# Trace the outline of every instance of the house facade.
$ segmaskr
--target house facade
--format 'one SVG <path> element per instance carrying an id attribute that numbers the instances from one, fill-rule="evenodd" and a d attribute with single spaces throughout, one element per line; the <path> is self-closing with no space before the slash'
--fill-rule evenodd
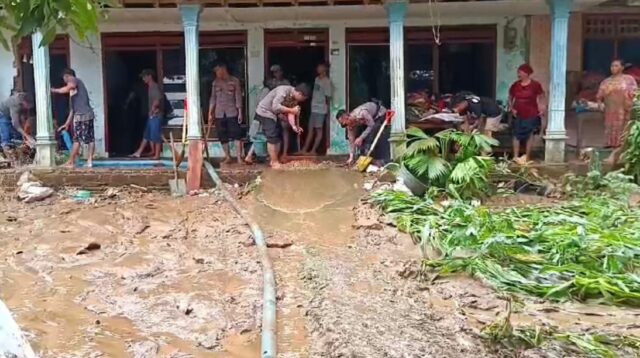
<path id="1" fill-rule="evenodd" d="M 154 69 L 177 114 L 166 126 L 180 139 L 185 104 L 187 125 L 186 139 L 192 142 L 201 141 L 204 130 L 201 118 L 206 112 L 214 62 L 222 60 L 242 83 L 245 103 L 244 118 L 251 118 L 264 80 L 273 64 L 280 65 L 291 82 L 312 82 L 315 66 L 322 61 L 330 62 L 334 93 L 331 106 L 332 115 L 342 108 L 350 109 L 371 98 L 377 98 L 396 112 L 391 139 L 401 139 L 406 127 L 406 97 L 414 91 L 445 94 L 467 89 L 506 102 L 509 85 L 516 79 L 516 68 L 527 61 L 536 68 L 536 74 L 550 90 L 550 107 L 546 154 L 549 161 L 561 161 L 566 135 L 564 124 L 566 70 L 583 70 L 583 49 L 588 46 L 582 31 L 587 14 L 617 11 L 628 14 L 640 10 L 629 0 L 603 11 L 604 0 L 526 0 L 440 1 L 308 0 L 233 0 L 181 2 L 160 0 L 121 0 L 122 7 L 111 10 L 100 26 L 100 34 L 82 41 L 63 33 L 48 48 L 32 47 L 41 37 L 36 33 L 21 45 L 17 69 L 12 54 L 0 49 L 0 94 L 7 95 L 15 83 L 36 93 L 38 163 L 50 164 L 55 126 L 64 121 L 66 100 L 49 94 L 48 85 L 60 81 L 58 74 L 65 67 L 71 67 L 86 84 L 96 115 L 95 123 L 97 151 L 102 156 L 122 156 L 131 152 L 142 133 L 141 124 L 136 120 L 139 109 L 129 101 L 132 95 L 140 91 L 138 75 L 143 68 Z M 348 151 L 344 131 L 332 119 L 326 125 L 327 140 L 322 149 L 328 154 L 344 154 Z M 219 147 L 212 141 L 212 149 L 217 152 Z M 215 131 L 208 137 L 215 140 Z M 615 45 L 616 51 L 625 46 Z"/>

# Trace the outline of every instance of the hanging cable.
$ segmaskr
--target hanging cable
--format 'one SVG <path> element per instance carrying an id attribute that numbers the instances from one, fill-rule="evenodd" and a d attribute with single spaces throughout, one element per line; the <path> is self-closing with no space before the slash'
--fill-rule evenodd
<path id="1" fill-rule="evenodd" d="M 431 23 L 432 25 L 432 31 L 434 38 L 435 43 L 439 46 L 441 44 L 440 37 L 440 25 L 441 27 L 440 12 L 437 6 L 437 0 L 429 0 L 428 5 Z M 434 7 L 436 14 L 434 18 Z"/>

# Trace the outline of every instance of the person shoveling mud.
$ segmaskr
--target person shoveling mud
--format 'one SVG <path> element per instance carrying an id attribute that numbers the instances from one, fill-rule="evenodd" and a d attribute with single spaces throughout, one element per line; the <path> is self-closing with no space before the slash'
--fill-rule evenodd
<path id="1" fill-rule="evenodd" d="M 340 110 L 336 115 L 336 119 L 344 129 L 346 127 L 349 140 L 349 158 L 346 165 L 353 165 L 357 151 L 367 152 L 373 144 L 374 139 L 381 126 L 384 126 L 387 109 L 380 103 L 376 101 L 369 101 L 357 107 L 349 113 L 345 110 Z M 390 131 L 389 128 L 385 128 L 380 139 L 372 153 L 376 166 L 382 166 L 389 157 L 390 150 L 388 140 Z"/>

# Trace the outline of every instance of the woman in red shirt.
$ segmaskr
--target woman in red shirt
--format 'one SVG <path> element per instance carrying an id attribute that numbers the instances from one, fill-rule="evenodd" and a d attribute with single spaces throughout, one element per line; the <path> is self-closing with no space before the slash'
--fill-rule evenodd
<path id="1" fill-rule="evenodd" d="M 543 103 L 544 99 L 544 91 L 540 83 L 530 78 L 533 71 L 532 67 L 527 64 L 523 64 L 518 69 L 518 80 L 510 87 L 509 94 L 509 103 L 511 111 L 515 118 L 514 122 L 513 133 L 514 137 L 513 144 L 513 149 L 514 159 L 520 159 L 520 146 L 521 142 L 525 142 L 525 157 L 523 158 L 525 162 L 530 160 L 533 143 L 533 136 L 541 133 L 542 121 L 541 117 L 545 111 Z"/>

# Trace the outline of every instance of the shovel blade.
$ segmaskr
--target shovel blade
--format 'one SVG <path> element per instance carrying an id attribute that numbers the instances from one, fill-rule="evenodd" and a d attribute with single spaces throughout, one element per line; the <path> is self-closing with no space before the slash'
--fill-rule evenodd
<path id="1" fill-rule="evenodd" d="M 366 170 L 373 160 L 373 158 L 368 156 L 362 156 L 360 157 L 359 157 L 356 163 L 356 167 L 358 171 L 363 172 L 367 171 Z"/>
<path id="2" fill-rule="evenodd" d="M 187 192 L 186 187 L 186 183 L 184 179 L 170 179 L 169 182 L 170 190 L 172 195 L 175 196 L 185 196 Z"/>

